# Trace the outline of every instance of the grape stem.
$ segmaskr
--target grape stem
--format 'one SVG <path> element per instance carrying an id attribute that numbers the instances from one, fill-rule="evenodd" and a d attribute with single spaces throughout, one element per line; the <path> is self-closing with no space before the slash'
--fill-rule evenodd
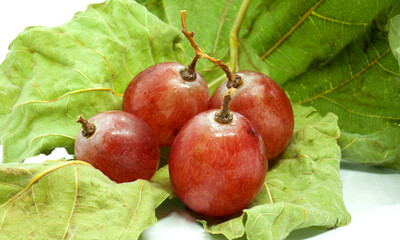
<path id="1" fill-rule="evenodd" d="M 227 65 L 219 59 L 218 59 L 211 57 L 203 52 L 202 51 L 198 46 L 194 39 L 194 32 L 190 32 L 187 30 L 186 17 L 186 12 L 185 10 L 181 10 L 181 18 L 182 32 L 189 41 L 191 45 L 195 52 L 195 56 L 193 60 L 189 65 L 188 68 L 188 72 L 190 73 L 195 71 L 195 66 L 199 58 L 203 58 L 207 59 L 216 65 L 220 67 L 224 71 L 227 76 L 228 80 L 228 88 L 233 87 L 237 87 L 241 85 L 242 81 L 241 77 L 232 73 Z"/>
<path id="2" fill-rule="evenodd" d="M 80 123 L 82 124 L 82 128 L 81 132 L 84 137 L 88 138 L 94 134 L 96 130 L 96 126 L 95 125 L 91 123 L 87 120 L 82 117 L 83 115 L 81 114 L 78 118 L 76 122 Z"/>
<path id="3" fill-rule="evenodd" d="M 233 121 L 233 116 L 229 108 L 229 103 L 232 98 L 232 96 L 236 93 L 237 89 L 232 87 L 233 88 L 228 89 L 228 90 L 224 96 L 223 104 L 222 105 L 221 110 L 217 111 L 215 115 L 215 120 L 220 123 L 227 124 Z"/>

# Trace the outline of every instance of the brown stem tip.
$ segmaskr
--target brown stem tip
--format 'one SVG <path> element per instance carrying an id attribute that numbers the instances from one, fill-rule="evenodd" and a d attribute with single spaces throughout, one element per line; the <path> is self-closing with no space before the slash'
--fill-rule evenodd
<path id="1" fill-rule="evenodd" d="M 181 72 L 179 72 L 183 80 L 191 82 L 196 80 L 197 79 L 197 75 L 195 71 L 191 71 L 190 68 L 184 68 L 179 71 Z"/>
<path id="2" fill-rule="evenodd" d="M 233 121 L 233 116 L 229 109 L 229 103 L 232 98 L 232 97 L 236 92 L 237 91 L 236 88 L 230 88 L 226 93 L 224 96 L 223 103 L 221 110 L 217 111 L 215 115 L 215 120 L 220 123 L 227 124 Z"/>
<path id="3" fill-rule="evenodd" d="M 80 115 L 77 120 L 77 122 L 82 124 L 82 127 L 81 132 L 84 137 L 88 138 L 94 134 L 96 130 L 96 126 L 95 125 L 91 123 L 87 120 L 82 117 L 84 115 Z"/>

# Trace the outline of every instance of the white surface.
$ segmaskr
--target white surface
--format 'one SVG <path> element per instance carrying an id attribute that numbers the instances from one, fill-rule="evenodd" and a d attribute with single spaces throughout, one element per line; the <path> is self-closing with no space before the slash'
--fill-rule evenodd
<path id="1" fill-rule="evenodd" d="M 400 174 L 368 167 L 355 167 L 344 163 L 341 174 L 345 204 L 352 215 L 352 223 L 348 226 L 329 231 L 314 228 L 295 231 L 288 239 L 315 239 L 319 240 L 332 239 L 400 239 L 398 232 L 400 220 Z M 59 25 L 70 20 L 76 11 L 84 11 L 89 3 L 102 2 L 98 0 L 72 0 L 68 1 L 40 0 L 31 1 L 27 0 L 0 1 L 0 63 L 4 60 L 8 50 L 8 46 L 14 38 L 28 26 L 42 25 L 51 27 Z M 151 227 L 142 234 L 142 239 L 189 239 L 193 240 L 200 239 L 220 239 L 204 232 L 201 226 L 182 210 L 182 205 L 177 201 L 167 204 L 167 208 L 161 209 L 165 213 L 155 226 Z M 48 159 L 70 158 L 64 149 L 58 149 L 50 156 L 41 156 L 27 160 L 29 162 L 38 162 Z"/>

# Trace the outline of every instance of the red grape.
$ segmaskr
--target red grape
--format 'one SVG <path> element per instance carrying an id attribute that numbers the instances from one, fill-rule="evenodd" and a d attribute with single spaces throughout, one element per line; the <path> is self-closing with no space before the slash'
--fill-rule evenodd
<path id="1" fill-rule="evenodd" d="M 294 119 L 291 104 L 284 91 L 271 79 L 265 75 L 257 72 L 249 71 L 242 71 L 235 74 L 240 76 L 243 82 L 237 89 L 236 95 L 229 104 L 230 109 L 243 115 L 248 119 L 261 135 L 266 146 L 267 154 L 267 158 L 271 159 L 275 157 L 284 150 L 289 143 L 294 129 Z M 227 89 L 227 82 L 222 82 L 215 91 L 210 101 L 210 108 L 220 108 L 223 97 Z"/>
<path id="2" fill-rule="evenodd" d="M 168 62 L 157 64 L 146 69 L 139 73 L 131 82 L 128 86 L 124 95 L 122 109 L 136 115 L 142 119 L 151 127 L 158 138 L 159 146 L 170 146 L 178 132 L 188 120 L 198 113 L 207 110 L 209 105 L 209 91 L 206 83 L 201 75 L 196 72 L 196 78 L 192 80 L 184 80 L 179 71 L 186 68 L 178 63 Z"/>
<path id="3" fill-rule="evenodd" d="M 233 117 L 231 123 L 225 124 L 217 122 L 214 118 L 217 110 L 208 110 L 197 115 L 188 122 L 181 130 L 173 143 L 169 159 L 169 169 L 172 185 L 178 197 L 190 208 L 196 212 L 209 216 L 225 216 L 240 211 L 250 203 L 263 185 L 268 167 L 265 152 L 265 148 L 261 137 L 251 125 L 250 121 L 238 113 L 232 112 Z"/>
<path id="4" fill-rule="evenodd" d="M 94 126 L 93 133 L 88 132 L 84 127 L 80 130 L 76 138 L 74 147 L 76 159 L 88 162 L 101 171 L 112 180 L 119 183 L 133 181 L 139 178 L 149 180 L 154 174 L 158 167 L 160 156 L 160 152 L 157 139 L 151 129 L 145 122 L 135 115 L 121 111 L 109 111 L 96 114 L 87 120 L 90 126 Z M 81 119 L 77 121 L 84 122 L 86 121 Z"/>

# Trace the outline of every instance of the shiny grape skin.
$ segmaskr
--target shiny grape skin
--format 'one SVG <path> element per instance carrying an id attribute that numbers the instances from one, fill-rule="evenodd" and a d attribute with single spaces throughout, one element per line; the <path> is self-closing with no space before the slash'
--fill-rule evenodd
<path id="1" fill-rule="evenodd" d="M 197 78 L 193 81 L 186 81 L 182 79 L 179 72 L 184 66 L 178 63 L 166 62 L 154 65 L 140 72 L 131 82 L 128 86 L 124 94 L 122 109 L 136 115 L 142 119 L 151 127 L 158 138 L 160 146 L 170 146 L 179 131 L 188 120 L 197 114 L 208 109 L 209 105 L 209 91 L 206 83 L 201 75 L 197 73 Z"/>
<path id="2" fill-rule="evenodd" d="M 246 118 L 239 114 L 232 112 L 234 116 L 232 122 L 228 124 L 222 124 L 214 121 L 215 109 L 200 113 L 193 118 L 181 129 L 173 144 L 169 159 L 169 168 L 171 183 L 178 197 L 191 209 L 198 213 L 209 216 L 226 216 L 237 212 L 245 208 L 255 197 L 263 185 L 268 168 L 268 162 L 266 158 L 264 145 L 261 137 Z"/>
<path id="3" fill-rule="evenodd" d="M 294 119 L 293 112 L 290 101 L 280 86 L 271 79 L 265 75 L 257 72 L 249 71 L 242 71 L 235 74 L 242 76 L 243 84 L 237 88 L 237 92 L 233 97 L 229 105 L 230 109 L 239 113 L 248 118 L 263 138 L 264 143 L 266 144 L 267 158 L 272 159 L 279 155 L 286 147 L 289 143 L 294 129 Z M 218 86 L 210 100 L 210 109 L 221 108 L 223 97 L 227 90 L 226 81 Z"/>
<path id="4" fill-rule="evenodd" d="M 88 138 L 84 137 L 80 130 L 76 137 L 74 149 L 76 159 L 88 162 L 112 180 L 118 183 L 129 182 L 139 179 L 144 179 L 149 180 L 154 174 L 158 167 L 160 156 L 160 150 L 158 144 L 157 139 L 151 129 L 143 120 L 132 114 L 121 111 L 109 111 L 96 114 L 87 120 L 96 125 L 95 133 Z"/>

